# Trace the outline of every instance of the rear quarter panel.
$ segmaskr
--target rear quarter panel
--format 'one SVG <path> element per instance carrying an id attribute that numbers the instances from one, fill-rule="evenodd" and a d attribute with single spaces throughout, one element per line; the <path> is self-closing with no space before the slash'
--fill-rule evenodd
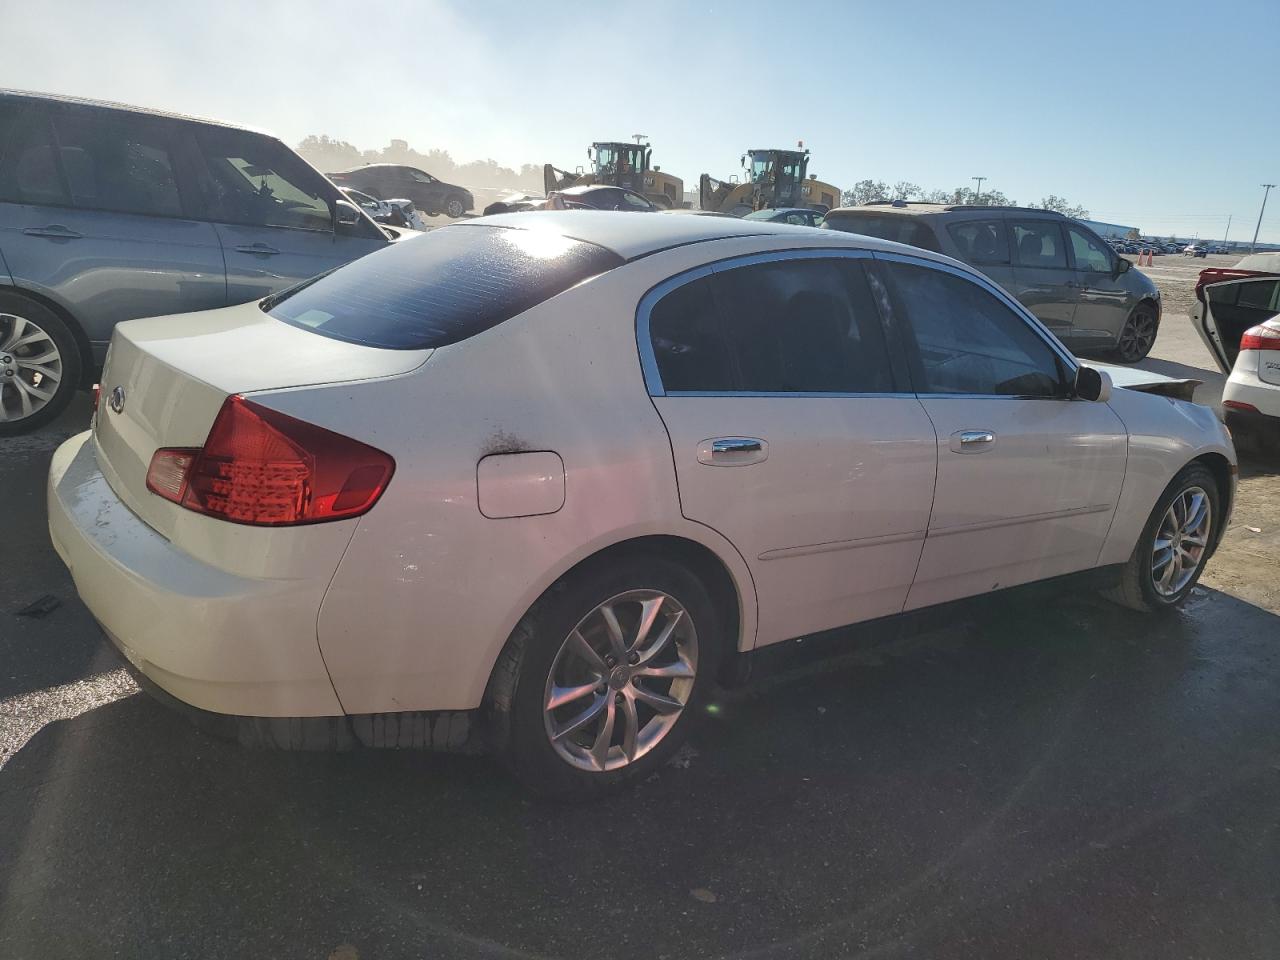
<path id="1" fill-rule="evenodd" d="M 1121 388 L 1113 391 L 1109 404 L 1124 423 L 1129 434 L 1127 466 L 1122 491 L 1114 519 L 1099 558 L 1099 565 L 1123 563 L 1130 558 L 1139 536 L 1161 494 L 1176 474 L 1194 459 L 1209 454 L 1222 455 L 1232 466 L 1238 462 L 1230 436 L 1211 408 L 1193 403 Z M 1229 499 L 1233 491 L 1223 491 Z"/>
<path id="2" fill-rule="evenodd" d="M 648 288 L 676 271 L 701 262 L 696 252 L 678 250 L 652 256 L 580 285 L 480 335 L 436 351 L 418 372 L 389 380 L 274 393 L 256 399 L 379 447 L 396 458 L 396 474 L 379 503 L 360 522 L 323 603 L 318 622 L 320 645 L 344 709 L 350 713 L 474 708 L 481 703 L 491 668 L 514 626 L 543 592 L 575 564 L 608 546 L 643 535 L 676 535 L 705 544 L 725 563 L 740 592 L 740 648 L 755 642 L 755 593 L 743 560 L 722 536 L 682 516 L 668 436 L 645 388 L 635 340 L 635 306 Z M 564 463 L 564 504 L 544 515 L 495 519 L 482 515 L 477 492 L 477 463 L 488 455 L 552 450 Z"/>

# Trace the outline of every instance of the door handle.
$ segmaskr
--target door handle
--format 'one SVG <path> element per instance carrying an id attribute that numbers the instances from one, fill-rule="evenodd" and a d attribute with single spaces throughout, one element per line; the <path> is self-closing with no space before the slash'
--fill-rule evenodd
<path id="1" fill-rule="evenodd" d="M 23 230 L 25 235 L 58 239 L 76 239 L 83 238 L 81 234 L 61 224 L 51 224 L 43 227 L 30 227 Z"/>
<path id="2" fill-rule="evenodd" d="M 259 242 L 249 244 L 239 245 L 235 248 L 237 252 L 267 256 L 277 255 L 281 251 L 267 244 Z"/>
<path id="3" fill-rule="evenodd" d="M 996 437 L 993 432 L 985 430 L 964 430 L 952 434 L 950 438 L 950 448 L 953 452 L 962 453 L 980 453 L 991 449 L 994 445 Z"/>
<path id="4" fill-rule="evenodd" d="M 758 463 L 768 458 L 767 442 L 757 438 L 735 436 L 715 438 L 700 442 L 698 452 L 698 462 L 715 466 L 737 466 Z"/>

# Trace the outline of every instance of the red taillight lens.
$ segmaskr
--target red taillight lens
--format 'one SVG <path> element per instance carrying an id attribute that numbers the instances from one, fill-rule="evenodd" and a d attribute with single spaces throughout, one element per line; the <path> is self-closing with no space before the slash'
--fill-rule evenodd
<path id="1" fill-rule="evenodd" d="M 358 516 L 372 507 L 387 486 L 396 466 L 390 456 L 365 444 L 248 401 L 237 395 L 225 400 L 202 449 L 164 448 L 155 452 L 147 476 L 147 489 L 188 509 L 244 524 L 271 526 L 312 523 Z"/>
<path id="2" fill-rule="evenodd" d="M 1232 409 L 1244 412 L 1257 414 L 1259 411 L 1255 406 L 1246 402 L 1231 400 L 1222 400 L 1222 406 L 1227 409 Z"/>
<path id="3" fill-rule="evenodd" d="M 1240 350 L 1280 350 L 1280 325 L 1273 321 L 1267 321 L 1266 323 L 1250 328 L 1243 333 L 1240 342 Z"/>
<path id="4" fill-rule="evenodd" d="M 94 383 L 91 388 L 92 406 L 92 414 L 96 415 L 99 406 L 100 396 L 100 383 Z"/>

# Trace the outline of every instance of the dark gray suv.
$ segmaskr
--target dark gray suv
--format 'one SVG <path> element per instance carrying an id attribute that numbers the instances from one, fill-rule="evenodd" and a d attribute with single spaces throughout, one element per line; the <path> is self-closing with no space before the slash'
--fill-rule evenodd
<path id="1" fill-rule="evenodd" d="M 392 238 L 290 149 L 274 137 L 230 126 L 112 104 L 0 89 L 0 437 L 29 430 L 57 416 L 77 388 L 91 385 L 100 369 L 114 325 L 123 320 L 224 306 L 257 299 L 387 245 Z"/>
<path id="2" fill-rule="evenodd" d="M 1161 315 L 1160 293 L 1156 285 L 1085 225 L 1061 214 L 1032 208 L 934 204 L 899 201 L 886 201 L 832 210 L 826 216 L 823 227 L 906 243 L 947 255 L 970 264 L 994 280 L 1027 307 L 1074 353 L 1106 354 L 1128 364 L 1145 358 L 1154 344 Z"/>

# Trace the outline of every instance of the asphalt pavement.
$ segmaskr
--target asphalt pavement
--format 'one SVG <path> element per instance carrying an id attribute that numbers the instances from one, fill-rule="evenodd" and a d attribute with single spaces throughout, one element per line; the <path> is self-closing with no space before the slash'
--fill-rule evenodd
<path id="1" fill-rule="evenodd" d="M 489 759 L 393 751 L 307 754 L 255 751 L 209 738 L 134 689 L 47 541 L 43 478 L 56 441 L 80 429 L 88 410 L 81 404 L 38 436 L 0 441 L 0 934 L 0 958 L 229 957 L 365 960 L 427 957 L 760 958 L 820 957 L 1073 958 L 1129 957 L 1272 958 L 1280 954 L 1280 633 L 1274 541 L 1235 548 L 1264 558 L 1228 586 L 1208 576 L 1184 611 L 1165 618 L 1140 617 L 1083 592 L 1034 587 L 948 608 L 913 621 L 856 630 L 824 646 L 838 657 L 815 660 L 793 644 L 768 678 L 719 698 L 678 760 L 633 790 L 587 806 L 553 805 L 528 801 Z M 1206 364 L 1166 321 L 1153 361 L 1202 371 Z M 47 594 L 60 604 L 42 617 L 16 615 Z M 1259 476 L 1256 491 L 1274 491 L 1273 477 Z"/>

